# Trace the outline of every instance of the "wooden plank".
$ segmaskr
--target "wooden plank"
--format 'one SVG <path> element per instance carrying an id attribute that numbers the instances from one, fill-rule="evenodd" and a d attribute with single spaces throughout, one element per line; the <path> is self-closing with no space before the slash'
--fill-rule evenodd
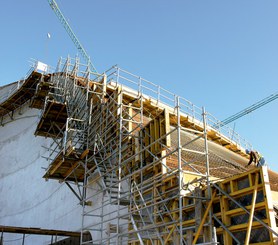
<path id="1" fill-rule="evenodd" d="M 212 205 L 214 199 L 216 195 L 216 190 L 214 190 L 213 194 L 209 203 L 204 214 L 201 222 L 195 235 L 195 237 L 192 244 L 195 245 L 198 239 L 200 233 L 202 229 L 208 214 L 209 214 L 210 209 Z"/>
<path id="2" fill-rule="evenodd" d="M 159 122 L 159 117 L 156 119 L 154 119 L 154 125 L 153 123 L 154 129 L 154 141 L 156 141 L 156 143 L 154 145 L 154 153 L 158 153 L 161 148 L 161 146 L 158 140 L 160 137 Z"/>
<path id="3" fill-rule="evenodd" d="M 144 147 L 148 147 L 150 143 L 150 135 L 149 137 L 150 131 L 148 127 L 146 127 L 143 132 L 144 138 Z M 144 151 L 145 153 L 145 157 L 148 158 L 149 154 L 150 148 L 147 148 L 149 149 Z"/>
<path id="4" fill-rule="evenodd" d="M 151 145 L 150 150 L 153 154 L 155 151 L 155 144 L 153 144 L 155 140 L 155 133 L 154 124 L 154 120 L 152 120 L 149 125 L 150 127 L 150 131 L 149 129 L 150 133 L 150 143 Z"/>
<path id="5" fill-rule="evenodd" d="M 239 207 L 231 210 L 226 210 L 225 213 L 226 216 L 231 216 L 241 214 L 245 214 L 246 212 Z M 258 202 L 255 206 L 257 210 L 257 208 L 261 208 L 265 207 L 265 203 L 263 202 L 259 203 Z M 251 205 L 249 205 L 244 207 L 248 208 L 246 209 L 251 209 Z"/>
<path id="6" fill-rule="evenodd" d="M 0 116 L 4 116 L 13 111 L 19 108 L 23 105 L 34 96 L 36 88 L 37 83 L 38 83 L 43 75 L 42 74 L 35 71 L 34 70 L 24 82 L 19 89 L 16 89 L 13 94 L 10 95 L 6 100 L 1 103 L 0 107 L 6 109 L 3 111 L 2 109 L 0 112 Z"/>
<path id="7" fill-rule="evenodd" d="M 269 175 L 268 168 L 267 166 L 264 166 L 260 168 L 261 172 L 260 170 L 261 175 L 260 176 L 262 180 L 262 183 L 264 187 L 264 193 L 266 197 L 265 200 L 266 213 L 269 220 L 269 224 L 271 228 L 275 230 L 277 229 L 276 225 L 275 216 L 275 212 L 273 208 L 272 195 L 270 187 Z M 272 242 L 277 241 L 278 238 L 277 237 L 275 234 L 271 233 L 270 235 L 271 239 Z"/>
<path id="8" fill-rule="evenodd" d="M 164 244 L 168 244 L 167 243 L 173 232 L 175 228 L 175 226 L 173 226 L 169 233 L 164 242 Z"/>
<path id="9" fill-rule="evenodd" d="M 50 172 L 50 175 L 53 175 L 62 164 L 63 164 L 64 160 L 63 159 L 59 161 Z"/>
<path id="10" fill-rule="evenodd" d="M 81 154 L 80 158 L 81 160 L 85 158 L 88 154 L 90 150 L 88 149 L 87 149 Z"/>
<path id="11" fill-rule="evenodd" d="M 79 162 L 80 161 L 76 161 L 66 172 L 66 173 L 63 174 L 63 177 L 66 177 L 78 166 Z"/>
<path id="12" fill-rule="evenodd" d="M 135 167 L 135 162 L 136 164 L 139 160 L 140 162 L 140 154 L 139 154 L 141 143 L 142 135 L 142 131 L 138 131 L 140 132 L 136 132 L 135 138 L 133 142 L 133 148 L 135 149 L 133 149 L 135 156 L 135 158 L 133 162 L 133 167 Z M 139 138 L 140 136 L 140 140 Z"/>
<path id="13" fill-rule="evenodd" d="M 229 229 L 231 232 L 246 231 L 247 231 L 248 225 L 248 223 L 241 223 L 243 224 L 234 225 L 229 227 Z M 253 221 L 252 225 L 252 229 L 250 230 L 258 228 L 262 228 L 262 225 L 257 221 Z M 269 225 L 267 219 L 262 219 L 264 220 L 260 220 L 262 221 L 267 225 Z"/>
<path id="14" fill-rule="evenodd" d="M 230 184 L 231 188 L 230 196 L 236 199 L 239 198 L 243 198 L 248 195 L 252 198 L 249 203 L 250 205 L 247 204 L 243 205 L 245 209 L 234 207 L 230 207 L 229 203 L 232 201 L 228 197 L 224 195 L 220 197 L 221 203 L 221 215 L 223 224 L 232 232 L 241 232 L 246 231 L 247 238 L 243 237 L 244 241 L 241 240 L 242 243 L 248 244 L 249 241 L 246 241 L 250 238 L 251 230 L 256 229 L 260 229 L 264 227 L 264 225 L 258 221 L 254 221 L 254 216 L 255 210 L 258 211 L 266 212 L 266 218 L 261 220 L 265 225 L 269 226 L 272 230 L 276 230 L 276 225 L 274 226 L 271 225 L 271 220 L 269 216 L 269 212 L 267 209 L 267 203 L 271 197 L 271 193 L 266 194 L 264 185 L 261 182 L 259 185 L 259 175 L 264 183 L 264 177 L 262 176 L 262 172 L 260 168 L 256 168 L 254 169 L 239 175 L 233 177 L 228 179 L 221 182 L 221 188 L 224 189 L 227 184 Z M 251 210 L 249 218 L 249 222 L 243 222 L 245 223 L 237 222 L 232 224 L 232 219 L 235 219 L 241 215 L 248 213 L 247 210 Z M 232 244 L 232 238 L 227 231 L 222 231 L 224 238 L 224 244 Z M 254 192 L 258 193 L 264 191 L 264 200 L 262 200 L 258 203 L 255 202 L 256 198 Z M 246 187 L 240 190 L 239 189 L 238 182 L 245 179 L 249 180 L 249 185 L 246 185 Z M 270 239 L 268 242 L 273 242 L 274 235 L 268 230 Z M 253 197 L 249 195 L 253 193 Z"/>
<path id="15" fill-rule="evenodd" d="M 28 227 L 22 227 L 4 226 L 0 226 L 0 230 L 1 232 L 10 233 L 25 234 L 44 235 L 66 236 L 75 237 L 80 237 L 81 235 L 81 233 L 80 232 L 76 232 L 60 230 L 45 229 Z"/>
<path id="16" fill-rule="evenodd" d="M 133 128 L 133 122 L 131 121 L 135 120 L 133 118 L 133 110 L 131 106 L 133 105 L 130 103 L 128 109 L 128 117 L 129 115 L 128 122 L 128 132 L 132 132 Z M 129 139 L 131 138 L 129 135 Z"/>
<path id="17" fill-rule="evenodd" d="M 255 207 L 256 200 L 257 194 L 258 183 L 259 177 L 259 173 L 256 173 L 256 176 L 254 190 L 253 195 L 251 208 L 250 213 L 248 224 L 248 227 L 246 232 L 245 245 L 248 245 L 249 243 L 251 231 L 252 226 L 253 218 Z"/>
<path id="18" fill-rule="evenodd" d="M 165 127 L 165 134 L 169 133 L 170 131 L 170 119 L 169 112 L 166 108 L 164 111 Z M 166 140 L 165 144 L 167 147 L 171 147 L 171 136 L 169 135 L 166 136 Z"/>

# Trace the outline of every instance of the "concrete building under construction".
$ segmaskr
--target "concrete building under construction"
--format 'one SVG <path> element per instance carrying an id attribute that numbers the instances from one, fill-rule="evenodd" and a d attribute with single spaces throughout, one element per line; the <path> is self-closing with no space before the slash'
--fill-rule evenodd
<path id="1" fill-rule="evenodd" d="M 101 74 L 91 72 L 89 66 L 80 63 L 78 59 L 67 58 L 59 61 L 56 70 L 38 61 L 28 73 L 25 79 L 0 87 L 0 118 L 1 122 L 0 137 L 1 170 L 0 175 L 0 216 L 1 240 L 3 244 L 64 244 L 126 244 L 130 245 L 211 244 L 277 244 L 277 216 L 278 192 L 277 179 L 278 175 L 265 167 L 246 167 L 248 160 L 245 150 L 253 147 L 226 126 L 222 127 L 216 119 L 202 108 L 197 107 L 189 101 L 168 91 L 157 85 L 116 66 Z"/>

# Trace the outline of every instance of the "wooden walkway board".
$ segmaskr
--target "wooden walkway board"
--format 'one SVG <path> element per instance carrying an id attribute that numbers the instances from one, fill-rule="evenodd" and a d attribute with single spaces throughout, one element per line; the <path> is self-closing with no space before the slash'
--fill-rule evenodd
<path id="1" fill-rule="evenodd" d="M 83 182 L 85 170 L 83 164 L 82 166 L 82 161 L 85 157 L 86 155 L 90 154 L 89 150 L 86 150 L 82 153 L 76 151 L 73 147 L 69 147 L 67 150 L 65 156 L 61 150 L 60 152 L 53 161 L 47 171 L 43 177 L 43 178 L 50 179 L 66 180 L 71 181 Z M 93 164 L 88 164 L 88 168 L 94 167 L 93 166 Z"/>
<path id="2" fill-rule="evenodd" d="M 68 117 L 66 105 L 67 104 L 54 101 L 48 101 L 42 116 L 39 122 L 36 130 L 35 133 L 36 136 L 50 137 L 57 138 L 61 138 L 63 135 L 62 131 L 64 131 Z"/>
<path id="3" fill-rule="evenodd" d="M 39 109 L 43 109 L 45 104 L 45 99 L 49 92 L 50 92 L 51 88 L 51 83 L 47 81 L 41 81 L 37 86 L 37 88 L 33 98 L 32 99 L 30 107 L 33 108 Z"/>
<path id="4" fill-rule="evenodd" d="M 39 72 L 33 71 L 29 76 L 24 82 L 21 87 L 17 90 L 6 100 L 0 104 L 0 117 L 4 116 L 20 107 L 34 96 L 36 89 L 37 84 L 39 83 L 43 75 Z"/>

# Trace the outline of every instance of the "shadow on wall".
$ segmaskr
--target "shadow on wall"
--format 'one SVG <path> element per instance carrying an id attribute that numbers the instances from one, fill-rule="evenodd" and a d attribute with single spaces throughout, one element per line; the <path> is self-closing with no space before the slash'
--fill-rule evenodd
<path id="1" fill-rule="evenodd" d="M 50 243 L 49 245 L 80 245 L 80 237 L 70 237 L 59 241 Z M 83 234 L 83 242 L 92 241 L 92 237 L 90 233 L 91 232 L 87 232 Z M 94 243 L 88 243 L 88 245 L 92 244 Z"/>

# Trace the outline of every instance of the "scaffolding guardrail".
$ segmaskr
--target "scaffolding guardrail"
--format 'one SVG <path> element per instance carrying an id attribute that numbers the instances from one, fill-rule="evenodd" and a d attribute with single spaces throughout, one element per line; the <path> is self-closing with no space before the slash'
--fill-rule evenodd
<path id="1" fill-rule="evenodd" d="M 180 103 L 180 107 L 181 113 L 185 115 L 190 117 L 196 124 L 201 124 L 202 120 L 202 108 L 195 105 L 190 101 L 171 92 L 154 83 L 147 80 L 139 76 L 133 74 L 116 66 L 114 66 L 106 72 L 108 79 L 108 83 L 115 83 L 115 87 L 120 84 L 125 86 L 128 88 L 143 94 L 143 96 L 150 99 L 158 104 L 164 105 L 171 108 L 175 108 L 176 104 L 176 98 L 179 97 Z M 207 115 L 207 120 L 208 128 L 212 129 L 217 133 L 225 136 L 229 142 L 242 148 L 243 149 L 252 149 L 252 145 L 246 139 L 241 136 L 231 128 L 226 125 L 222 127 L 217 127 L 221 121 L 206 111 Z"/>

